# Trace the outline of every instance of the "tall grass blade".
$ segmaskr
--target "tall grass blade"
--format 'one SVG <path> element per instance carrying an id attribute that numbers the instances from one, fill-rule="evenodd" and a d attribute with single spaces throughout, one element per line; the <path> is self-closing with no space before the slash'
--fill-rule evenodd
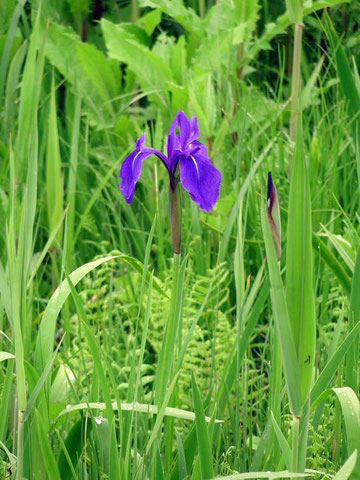
<path id="1" fill-rule="evenodd" d="M 53 74 L 51 86 L 50 103 L 48 122 L 48 133 L 46 151 L 46 183 L 47 205 L 47 210 L 49 226 L 49 232 L 53 233 L 62 217 L 63 211 L 63 200 L 64 192 L 63 179 L 61 167 L 61 159 L 59 145 L 55 96 L 54 74 Z M 61 226 L 57 229 L 56 239 L 59 246 L 62 242 L 62 230 Z"/>
<path id="2" fill-rule="evenodd" d="M 281 277 L 267 214 L 267 207 L 265 203 L 261 209 L 261 221 L 266 251 L 270 280 L 272 291 L 272 304 L 274 313 L 275 323 L 279 337 L 284 371 L 288 392 L 291 410 L 294 415 L 301 415 L 302 406 L 301 391 L 301 387 L 299 382 L 300 372 L 292 327 L 289 316 L 284 289 Z"/>
<path id="3" fill-rule="evenodd" d="M 201 399 L 194 375 L 192 373 L 192 387 L 194 403 L 196 429 L 197 435 L 198 449 L 200 458 L 201 474 L 201 478 L 204 480 L 213 478 L 214 475 L 212 461 L 212 454 L 208 429 L 206 425 L 203 403 Z"/>
<path id="4" fill-rule="evenodd" d="M 299 114 L 294 160 L 290 185 L 288 216 L 286 262 L 286 297 L 290 321 L 298 360 L 300 376 L 298 380 L 301 388 L 301 403 L 304 405 L 312 385 L 314 373 L 316 324 L 313 279 L 312 236 L 311 205 L 310 188 L 303 150 L 302 119 Z"/>
<path id="5" fill-rule="evenodd" d="M 349 328 L 353 328 L 360 325 L 360 294 L 359 296 L 360 288 L 360 249 L 359 247 L 357 254 L 353 278 L 352 281 L 350 301 L 349 322 Z M 358 364 L 359 354 L 359 332 L 350 348 L 349 352 L 347 356 L 345 377 L 346 385 L 350 387 L 355 391 L 358 391 L 358 376 L 359 368 Z"/>

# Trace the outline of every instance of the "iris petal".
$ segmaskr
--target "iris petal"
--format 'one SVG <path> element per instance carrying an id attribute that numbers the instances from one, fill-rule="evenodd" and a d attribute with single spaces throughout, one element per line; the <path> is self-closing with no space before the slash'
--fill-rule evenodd
<path id="1" fill-rule="evenodd" d="M 209 211 L 213 208 L 218 198 L 222 176 L 220 171 L 213 165 L 207 156 L 201 153 L 187 156 L 181 156 L 179 161 L 180 167 L 180 177 L 182 185 L 188 192 L 192 200 L 199 205 L 202 210 Z"/>
<path id="2" fill-rule="evenodd" d="M 145 159 L 153 153 L 151 152 L 144 152 L 138 149 L 137 149 L 125 158 L 121 166 L 120 173 L 121 183 L 119 184 L 120 190 L 124 197 L 127 203 L 131 203 L 134 195 L 135 190 L 135 186 L 141 174 L 142 164 Z"/>

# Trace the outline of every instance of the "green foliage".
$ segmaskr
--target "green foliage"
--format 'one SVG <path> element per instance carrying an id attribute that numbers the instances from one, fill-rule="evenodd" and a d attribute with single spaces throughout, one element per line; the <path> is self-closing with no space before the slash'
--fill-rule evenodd
<path id="1" fill-rule="evenodd" d="M 242 0 L 179 0 L 20 2 L 0 1 L 0 422 L 0 478 L 15 474 L 20 478 L 108 479 L 299 478 L 310 475 L 317 479 L 333 476 L 338 480 L 359 477 L 359 344 L 359 201 L 358 68 L 355 64 L 359 44 L 355 30 L 359 7 L 332 0 L 273 2 Z M 182 192 L 183 256 L 173 263 L 169 228 L 167 172 L 156 158 L 145 159 L 132 205 L 126 204 L 118 190 L 118 170 L 139 136 L 145 131 L 147 145 L 166 151 L 166 126 L 179 108 L 199 118 L 200 138 L 223 177 L 219 201 L 211 213 L 201 212 Z M 289 137 L 292 41 L 292 23 L 304 22 L 301 69 L 302 95 L 302 125 L 295 148 Z M 277 264 L 263 196 L 266 174 L 271 169 L 279 198 L 284 262 Z"/>

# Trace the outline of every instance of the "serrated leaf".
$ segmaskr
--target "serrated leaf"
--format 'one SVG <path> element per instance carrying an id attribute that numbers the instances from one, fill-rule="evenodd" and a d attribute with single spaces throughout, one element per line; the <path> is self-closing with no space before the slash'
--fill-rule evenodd
<path id="1" fill-rule="evenodd" d="M 162 106 L 165 104 L 164 92 L 166 92 L 167 82 L 172 79 L 172 74 L 168 65 L 157 55 L 146 47 L 138 42 L 135 37 L 130 34 L 126 30 L 121 24 L 115 24 L 105 19 L 101 19 L 101 24 L 106 44 L 110 57 L 128 65 L 128 67 L 135 75 L 143 90 L 150 93 L 156 91 L 156 97 Z"/>
<path id="2" fill-rule="evenodd" d="M 80 41 L 79 37 L 70 29 L 52 22 L 49 28 L 48 40 L 46 46 L 46 55 L 50 61 L 71 84 L 74 90 L 82 96 L 85 108 L 91 124 L 99 128 L 113 125 L 116 120 L 117 109 L 115 99 L 121 94 L 121 75 L 117 63 L 106 58 L 104 54 L 94 46 Z"/>

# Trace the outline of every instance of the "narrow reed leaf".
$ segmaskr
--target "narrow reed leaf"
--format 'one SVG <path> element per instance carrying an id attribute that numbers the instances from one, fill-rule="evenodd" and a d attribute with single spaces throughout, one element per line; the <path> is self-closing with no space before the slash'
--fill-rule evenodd
<path id="1" fill-rule="evenodd" d="M 52 295 L 46 308 L 39 328 L 36 344 L 35 353 L 35 365 L 39 372 L 43 370 L 44 366 L 49 362 L 52 356 L 55 332 L 56 321 L 62 307 L 69 295 L 71 290 L 66 278 Z M 70 274 L 70 278 L 73 284 L 75 285 L 88 273 L 97 267 L 106 262 L 115 258 L 115 256 L 108 256 L 83 265 Z"/>
<path id="2" fill-rule="evenodd" d="M 208 429 L 206 425 L 205 416 L 203 405 L 193 372 L 192 372 L 192 386 L 195 415 L 198 448 L 200 460 L 201 474 L 202 480 L 205 480 L 213 478 L 214 474 L 213 470 L 212 455 Z"/>
<path id="3" fill-rule="evenodd" d="M 332 480 L 347 480 L 353 477 L 350 477 L 352 473 L 356 463 L 359 453 L 358 455 L 358 450 L 355 450 L 346 461 L 342 467 L 340 469 L 335 475 Z"/>
<path id="4" fill-rule="evenodd" d="M 329 239 L 331 243 L 338 253 L 343 261 L 347 266 L 351 272 L 354 272 L 356 256 L 356 252 L 348 241 L 340 235 L 336 235 L 332 233 L 327 229 L 323 225 L 323 229 L 327 238 Z"/>
<path id="5" fill-rule="evenodd" d="M 358 336 L 360 332 L 360 323 L 357 323 L 339 346 L 335 352 L 328 361 L 313 386 L 310 395 L 312 408 L 314 408 L 312 403 L 317 402 L 318 397 L 330 386 L 332 380 L 340 366 L 343 359 L 344 359 L 345 355 L 354 343 Z"/>
<path id="6" fill-rule="evenodd" d="M 351 279 L 346 271 L 343 266 L 319 236 L 314 233 L 312 237 L 313 247 L 319 250 L 321 256 L 325 262 L 335 275 L 343 288 L 345 293 L 350 297 L 351 285 Z"/>
<path id="7" fill-rule="evenodd" d="M 357 166 L 358 182 L 360 182 L 360 158 L 359 154 L 360 140 L 360 118 L 359 114 L 360 108 L 360 89 L 356 81 L 357 70 L 353 76 L 345 51 L 342 46 L 336 32 L 329 15 L 326 12 L 326 30 L 330 40 L 332 50 L 335 54 L 335 59 L 337 72 L 340 82 L 340 86 L 341 92 L 346 101 L 348 113 L 351 123 L 355 148 L 357 153 L 356 158 Z"/>
<path id="8" fill-rule="evenodd" d="M 286 268 L 286 296 L 289 315 L 301 375 L 297 379 L 301 387 L 301 404 L 305 403 L 312 385 L 314 372 L 316 324 L 313 279 L 312 236 L 311 203 L 310 190 L 306 165 L 303 150 L 302 119 L 299 113 L 297 128 L 297 132 L 293 165 L 290 186 L 288 214 L 287 241 Z"/>
<path id="9" fill-rule="evenodd" d="M 230 214 L 226 224 L 223 237 L 220 246 L 218 258 L 218 264 L 224 261 L 227 253 L 232 230 L 236 220 L 238 217 L 238 212 L 241 204 L 250 186 L 252 180 L 256 172 L 268 154 L 274 144 L 275 138 L 265 147 L 264 151 L 263 151 L 252 165 L 249 172 L 242 185 L 239 193 Z"/>
<path id="10" fill-rule="evenodd" d="M 0 258 L 0 290 L 1 300 L 3 303 L 5 310 L 11 324 L 12 320 L 11 307 L 10 290 L 8 282 L 6 273 Z"/>
<path id="11" fill-rule="evenodd" d="M 169 318 L 167 323 L 159 357 L 155 380 L 155 403 L 159 406 L 163 404 L 163 400 L 165 396 L 167 384 L 170 376 L 174 358 L 176 340 L 178 336 L 178 329 L 181 312 L 181 307 L 182 295 L 184 284 L 185 261 L 181 264 L 181 254 L 174 254 L 172 288 L 170 304 Z"/>
<path id="12" fill-rule="evenodd" d="M 15 358 L 15 355 L 12 354 L 7 352 L 1 351 L 0 352 L 0 362 L 2 362 L 9 359 L 14 358 Z"/>
<path id="13" fill-rule="evenodd" d="M 98 340 L 93 333 L 91 328 L 88 323 L 84 307 L 69 275 L 66 279 L 72 295 L 80 321 L 81 321 L 89 348 L 94 361 L 94 366 L 97 372 L 105 402 L 108 426 L 108 454 L 110 459 L 109 466 L 109 477 L 114 480 L 120 480 L 120 473 L 118 455 L 118 449 L 115 428 L 115 421 L 109 389 L 109 385 L 107 380 L 105 371 L 101 359 L 101 348 Z"/>
<path id="14" fill-rule="evenodd" d="M 63 441 L 62 449 L 57 463 L 59 472 L 62 480 L 72 480 L 74 477 L 74 472 L 77 466 L 80 457 L 83 450 L 86 439 L 85 434 L 85 427 L 86 429 L 86 435 L 89 436 L 94 422 L 88 421 L 86 417 L 77 421 L 73 426 L 67 435 L 64 443 Z"/>
<path id="15" fill-rule="evenodd" d="M 351 290 L 349 320 L 349 327 L 352 328 L 360 325 L 360 294 L 359 296 L 360 288 L 360 249 L 359 247 L 357 254 Z M 359 354 L 359 333 L 351 346 L 347 356 L 345 380 L 346 380 L 346 385 L 351 387 L 355 392 L 357 389 L 357 383 L 359 368 L 358 364 Z"/>
<path id="16" fill-rule="evenodd" d="M 51 472 L 51 478 L 54 480 L 61 480 L 61 478 L 55 458 L 54 454 L 47 436 L 47 433 L 44 426 L 43 421 L 40 415 L 37 410 L 35 411 L 36 415 L 35 416 L 38 436 L 40 441 L 40 446 L 39 444 L 40 449 L 46 468 L 47 472 Z"/>
<path id="17" fill-rule="evenodd" d="M 358 115 L 360 108 L 360 93 L 357 87 L 356 82 L 350 67 L 346 54 L 329 16 L 327 14 L 327 32 L 329 36 L 332 50 L 335 54 L 335 58 L 338 76 L 339 76 L 341 92 L 346 100 L 350 117 L 355 116 L 355 124 L 360 122 Z M 359 131 L 357 135 L 360 135 Z M 356 141 L 356 136 L 354 140 Z"/>
<path id="18" fill-rule="evenodd" d="M 61 159 L 59 145 L 55 92 L 54 73 L 52 77 L 50 100 L 50 104 L 48 122 L 48 132 L 46 150 L 46 188 L 47 210 L 49 229 L 50 235 L 58 227 L 55 237 L 58 245 L 62 244 L 62 224 L 61 220 L 63 213 L 63 203 L 64 191 L 63 178 L 61 166 Z M 60 221 L 60 226 L 57 226 Z"/>
<path id="19" fill-rule="evenodd" d="M 78 411 L 89 410 L 87 409 L 106 410 L 106 405 L 102 402 L 90 402 L 88 403 L 82 403 L 73 405 L 69 405 L 59 413 L 55 421 L 56 422 L 61 417 L 70 413 Z M 120 409 L 123 411 L 133 411 L 153 415 L 157 415 L 159 411 L 157 405 L 137 403 L 139 402 L 127 403 L 120 403 Z M 182 409 L 171 407 L 166 407 L 163 415 L 190 421 L 195 421 L 195 413 Z M 112 407 L 114 411 L 118 410 L 118 405 L 116 402 L 112 402 Z M 208 423 L 212 420 L 207 415 L 204 420 Z M 214 423 L 223 423 L 223 421 L 216 419 Z"/>
<path id="20" fill-rule="evenodd" d="M 346 432 L 346 438 L 348 454 L 350 455 L 356 449 L 359 453 L 360 449 L 360 402 L 355 392 L 350 387 L 332 388 L 332 390 L 336 395 L 341 406 Z M 356 464 L 352 474 L 352 480 L 360 480 L 360 456 L 358 456 Z"/>
<path id="21" fill-rule="evenodd" d="M 178 371 L 172 380 L 165 394 L 165 396 L 161 406 L 159 409 L 156 421 L 148 441 L 146 445 L 145 453 L 147 454 L 149 453 L 154 442 L 157 437 L 159 431 L 166 411 L 168 403 L 170 399 L 179 376 L 179 372 Z"/>
<path id="22" fill-rule="evenodd" d="M 343 416 L 346 433 L 346 442 L 348 454 L 354 453 L 354 450 L 360 451 L 360 403 L 358 398 L 354 391 L 349 387 L 341 387 L 339 388 L 334 388 L 326 390 L 320 395 L 314 405 L 314 407 L 332 394 L 335 394 L 340 404 Z M 355 469 L 353 472 L 351 480 L 360 480 L 360 457 L 358 457 L 356 463 Z"/>
<path id="23" fill-rule="evenodd" d="M 302 408 L 301 391 L 299 382 L 300 374 L 300 370 L 295 345 L 292 328 L 289 317 L 285 294 L 270 228 L 267 213 L 267 208 L 265 204 L 261 209 L 261 221 L 266 251 L 272 294 L 272 303 L 276 327 L 279 337 L 285 378 L 287 386 L 291 410 L 294 415 L 300 415 Z"/>
<path id="24" fill-rule="evenodd" d="M 181 480 L 185 480 L 187 476 L 187 472 L 186 461 L 185 457 L 183 444 L 179 433 L 176 429 L 175 431 L 179 454 L 179 464 L 178 479 Z"/>
<path id="25" fill-rule="evenodd" d="M 213 480 L 240 480 L 255 479 L 253 480 L 261 479 L 265 479 L 272 480 L 290 478 L 298 478 L 311 477 L 311 476 L 322 472 L 319 472 L 308 470 L 304 473 L 293 473 L 286 470 L 285 471 L 273 472 L 267 471 L 269 472 L 252 472 L 246 473 L 234 474 L 227 476 L 218 477 L 214 477 Z"/>
<path id="26" fill-rule="evenodd" d="M 27 420 L 34 406 L 40 392 L 51 371 L 55 358 L 61 345 L 65 335 L 65 333 L 62 338 L 58 344 L 49 362 L 45 365 L 43 370 L 35 386 L 27 403 L 26 409 L 24 413 L 24 421 Z"/>
<path id="27" fill-rule="evenodd" d="M 291 468 L 291 454 L 292 456 L 291 448 L 280 428 L 272 412 L 271 413 L 271 417 L 277 440 L 279 444 L 282 454 L 282 456 L 289 471 Z"/>

